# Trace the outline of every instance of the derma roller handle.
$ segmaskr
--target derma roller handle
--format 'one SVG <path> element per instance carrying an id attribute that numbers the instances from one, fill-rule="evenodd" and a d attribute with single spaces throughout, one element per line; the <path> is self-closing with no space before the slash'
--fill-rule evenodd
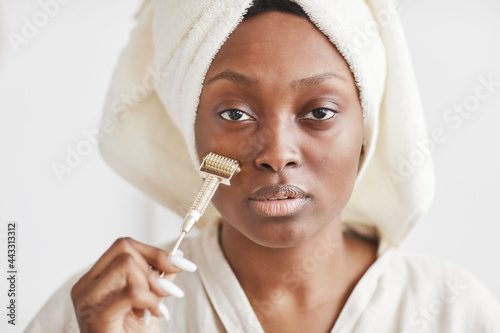
<path id="1" fill-rule="evenodd" d="M 238 161 L 216 153 L 209 153 L 203 160 L 199 170 L 200 175 L 205 179 L 201 189 L 186 215 L 181 229 L 181 233 L 170 254 L 174 255 L 185 235 L 190 232 L 193 227 L 203 214 L 208 206 L 220 183 L 222 183 L 229 186 L 233 175 L 241 171 L 240 165 Z"/>

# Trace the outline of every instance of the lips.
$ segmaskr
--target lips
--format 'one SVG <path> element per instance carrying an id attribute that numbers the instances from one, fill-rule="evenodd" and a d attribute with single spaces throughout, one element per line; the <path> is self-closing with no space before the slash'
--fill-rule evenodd
<path id="1" fill-rule="evenodd" d="M 250 204 L 258 213 L 265 216 L 275 217 L 291 215 L 300 210 L 306 201 L 307 196 L 306 193 L 296 186 L 290 185 L 285 185 L 281 186 L 271 186 L 262 188 L 250 196 Z"/>

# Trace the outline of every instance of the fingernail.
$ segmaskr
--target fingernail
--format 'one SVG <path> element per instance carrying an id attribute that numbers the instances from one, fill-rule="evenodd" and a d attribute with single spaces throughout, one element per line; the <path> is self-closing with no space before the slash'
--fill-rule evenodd
<path id="1" fill-rule="evenodd" d="M 197 265 L 187 259 L 180 257 L 174 256 L 170 256 L 170 262 L 177 267 L 185 271 L 190 272 L 195 272 L 197 269 Z"/>
<path id="2" fill-rule="evenodd" d="M 177 249 L 173 255 L 173 256 L 177 257 L 181 257 L 181 259 L 184 255 L 183 251 L 179 249 Z"/>
<path id="3" fill-rule="evenodd" d="M 144 324 L 146 327 L 149 326 L 150 323 L 151 313 L 149 309 L 145 309 L 144 312 L 144 317 L 143 315 L 144 323 Z"/>
<path id="4" fill-rule="evenodd" d="M 166 320 L 167 321 L 171 320 L 170 319 L 170 315 L 167 307 L 162 303 L 159 304 L 159 309 L 161 313 L 162 313 Z"/>
<path id="5" fill-rule="evenodd" d="M 175 297 L 180 298 L 184 297 L 184 292 L 176 285 L 172 282 L 166 279 L 160 278 L 159 278 L 157 282 L 160 287 L 165 291 L 171 295 Z"/>

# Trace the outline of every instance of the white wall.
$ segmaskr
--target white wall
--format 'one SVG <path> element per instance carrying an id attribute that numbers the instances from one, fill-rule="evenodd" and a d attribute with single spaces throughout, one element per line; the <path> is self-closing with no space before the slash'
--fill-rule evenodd
<path id="1" fill-rule="evenodd" d="M 18 326 L 14 329 L 5 325 L 5 315 L 1 315 L 0 331 L 19 332 L 60 284 L 72 274 L 95 261 L 118 236 L 127 235 L 148 243 L 157 244 L 177 235 L 178 219 L 117 176 L 102 160 L 96 148 L 68 175 L 59 182 L 51 167 L 53 161 L 64 161 L 68 146 L 74 149 L 85 137 L 82 131 L 94 129 L 97 124 L 110 76 L 120 51 L 126 43 L 133 24 L 132 16 L 141 1 L 98 0 L 70 1 L 60 9 L 36 35 L 15 52 L 7 39 L 8 32 L 20 33 L 24 17 L 31 19 L 40 9 L 38 1 L 0 0 L 0 190 L 0 233 L 5 233 L 7 221 L 18 221 L 18 307 Z M 495 129 L 499 122 L 500 87 L 455 129 L 442 118 L 448 109 L 474 95 L 479 77 L 492 76 L 500 82 L 500 42 L 497 33 L 500 29 L 500 0 L 458 1 L 404 0 L 401 12 L 413 58 L 430 130 L 441 128 L 446 132 L 448 140 L 436 147 L 435 158 L 437 181 L 436 200 L 429 214 L 412 232 L 404 245 L 406 249 L 457 263 L 475 274 L 500 298 L 499 234 L 500 222 L 497 212 L 500 182 L 500 159 L 497 155 L 500 135 Z M 6 302 L 6 283 L 3 277 L 0 281 L 0 306 Z M 5 271 L 5 247 L 1 244 L 0 268 Z"/>
<path id="2" fill-rule="evenodd" d="M 50 166 L 55 160 L 64 163 L 68 146 L 73 149 L 86 139 L 82 131 L 90 131 L 96 127 L 114 66 L 121 50 L 128 41 L 128 34 L 134 23 L 132 17 L 141 0 L 129 1 L 110 0 L 104 1 L 73 1 L 61 6 L 58 13 L 26 44 L 19 47 L 19 53 L 14 51 L 5 36 L 10 32 L 20 33 L 23 25 L 22 18 L 26 17 L 31 20 L 40 9 L 37 1 L 3 1 L 0 14 L 2 23 L 0 54 L 0 199 L 0 233 L 6 233 L 7 221 L 18 221 L 18 326 L 14 330 L 6 325 L 4 309 L 1 313 L 0 332 L 21 331 L 56 288 L 71 275 L 92 263 L 120 236 L 130 235 L 142 241 L 152 243 L 159 241 L 155 228 L 155 207 L 151 200 L 119 177 L 102 160 L 97 148 L 91 144 L 91 151 L 70 174 L 65 174 L 60 182 Z M 7 299 L 5 243 L 1 246 L 0 305 L 3 310 Z"/>
<path id="3" fill-rule="evenodd" d="M 500 196 L 500 158 L 499 154 L 500 132 L 497 127 L 500 122 L 500 39 L 498 33 L 500 29 L 500 0 L 469 1 L 465 0 L 444 1 L 418 0 L 405 0 L 401 14 L 412 54 L 418 82 L 427 118 L 429 131 L 442 128 L 448 139 L 437 147 L 434 155 L 437 184 L 435 201 L 429 213 L 410 235 L 405 244 L 406 249 L 457 263 L 475 274 L 500 298 L 500 244 L 498 236 L 500 232 L 500 218 L 498 211 Z M 493 93 L 474 108 L 475 90 L 480 83 L 480 77 L 487 79 L 490 75 L 496 83 Z M 465 103 L 473 110 L 468 118 L 460 117 L 461 121 L 447 121 L 443 118 L 448 110 Z"/>

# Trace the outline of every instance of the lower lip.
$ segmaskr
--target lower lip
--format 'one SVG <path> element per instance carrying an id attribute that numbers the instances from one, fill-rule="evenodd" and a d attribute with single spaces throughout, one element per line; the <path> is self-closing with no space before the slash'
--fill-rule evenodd
<path id="1" fill-rule="evenodd" d="M 290 198 L 292 199 L 274 200 L 250 200 L 251 205 L 262 215 L 273 217 L 285 216 L 290 215 L 298 211 L 302 206 L 306 200 L 303 198 Z"/>

